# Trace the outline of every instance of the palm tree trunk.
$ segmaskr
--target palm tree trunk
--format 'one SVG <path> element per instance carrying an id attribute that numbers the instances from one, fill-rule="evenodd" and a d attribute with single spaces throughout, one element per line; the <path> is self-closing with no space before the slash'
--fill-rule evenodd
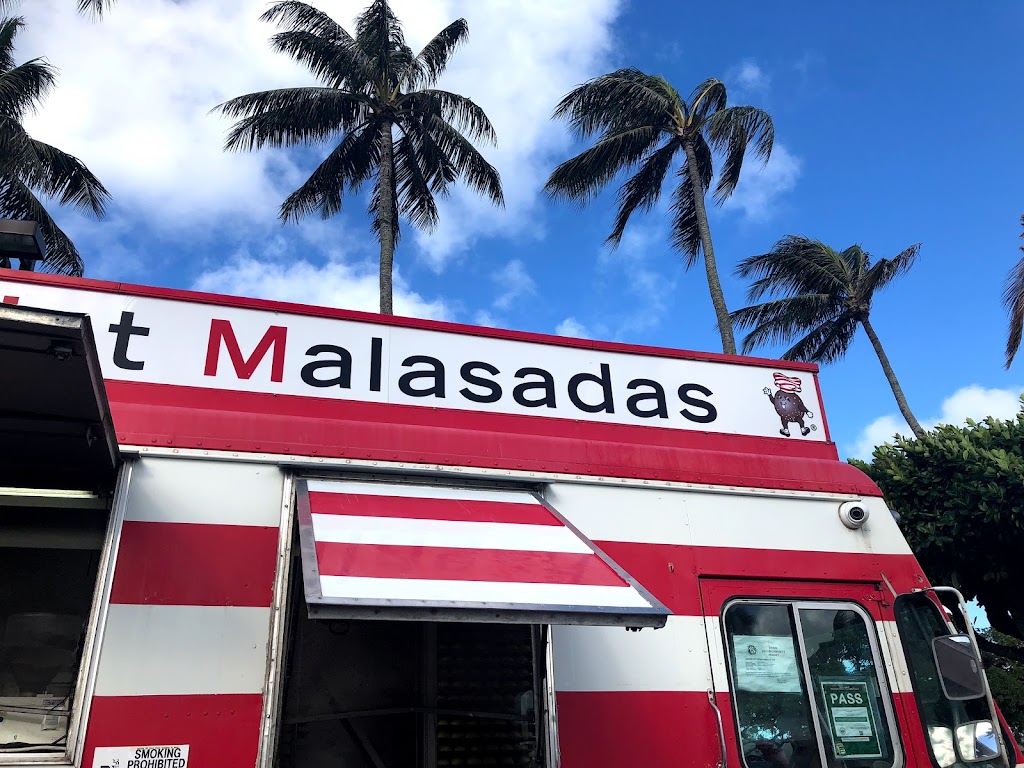
<path id="1" fill-rule="evenodd" d="M 878 357 L 886 377 L 894 394 L 898 406 L 904 418 L 917 438 L 924 438 L 926 433 L 911 411 L 906 398 L 880 341 L 866 316 L 860 321 L 871 342 Z"/>
<path id="2" fill-rule="evenodd" d="M 732 326 L 718 273 L 704 199 L 704 190 L 701 180 L 695 152 L 691 143 L 687 142 L 685 146 L 687 161 L 687 174 L 693 189 L 694 203 L 697 216 L 697 224 L 702 246 L 709 290 L 716 315 L 724 353 L 734 355 L 737 351 Z"/>
<path id="3" fill-rule="evenodd" d="M 379 174 L 380 197 L 378 210 L 380 250 L 379 271 L 380 314 L 393 315 L 393 290 L 392 281 L 395 244 L 395 198 L 394 151 L 391 122 L 386 122 L 382 128 Z"/>

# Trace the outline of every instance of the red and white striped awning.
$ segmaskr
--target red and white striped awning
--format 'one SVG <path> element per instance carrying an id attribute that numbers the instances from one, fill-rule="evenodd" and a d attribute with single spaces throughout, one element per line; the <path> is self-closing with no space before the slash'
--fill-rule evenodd
<path id="1" fill-rule="evenodd" d="M 311 616 L 460 621 L 663 626 L 669 611 L 547 504 L 532 492 L 457 488 L 428 485 L 350 481 L 300 480 L 296 489 L 305 592 Z"/>

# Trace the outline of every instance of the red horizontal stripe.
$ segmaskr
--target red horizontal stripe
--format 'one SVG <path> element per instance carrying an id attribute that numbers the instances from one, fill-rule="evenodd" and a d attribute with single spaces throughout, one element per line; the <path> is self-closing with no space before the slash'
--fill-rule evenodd
<path id="1" fill-rule="evenodd" d="M 621 586 L 626 584 L 617 574 L 595 555 L 551 552 L 357 544 L 318 542 L 316 546 L 320 575 L 408 579 L 538 583 Z"/>
<path id="2" fill-rule="evenodd" d="M 188 768 L 254 768 L 258 752 L 263 699 L 262 695 L 192 695 L 109 697 L 97 696 L 93 698 L 87 732 L 83 766 L 93 766 L 93 753 L 96 747 L 116 746 L 189 745 Z"/>
<path id="3" fill-rule="evenodd" d="M 136 604 L 268 607 L 271 603 L 277 556 L 279 529 L 269 527 L 126 521 L 123 525 L 111 595 L 111 603 Z"/>
<path id="4" fill-rule="evenodd" d="M 419 498 L 336 492 L 309 492 L 311 512 L 317 514 L 326 514 L 436 520 L 524 524 L 561 526 L 560 522 L 541 503 L 520 503 L 453 499 Z"/>
<path id="5" fill-rule="evenodd" d="M 153 445 L 321 457 L 334 457 L 664 480 L 749 487 L 837 492 L 881 496 L 879 489 L 858 469 L 839 460 L 834 444 L 803 440 L 757 437 L 538 417 L 317 398 L 114 381 L 105 382 L 119 442 L 123 445 Z"/>
<path id="6" fill-rule="evenodd" d="M 705 692 L 633 692 L 557 692 L 558 729 L 562 768 L 621 768 L 629 766 L 648 768 L 677 768 L 681 766 L 715 766 L 718 761 L 718 727 Z M 743 765 L 731 760 L 729 766 Z"/>
<path id="7" fill-rule="evenodd" d="M 671 610 L 674 615 L 700 616 L 703 612 L 698 584 L 698 577 L 724 577 L 778 582 L 782 591 L 788 583 L 829 581 L 869 583 L 881 583 L 883 573 L 900 593 L 927 585 L 919 565 L 913 555 L 891 555 L 669 545 L 600 541 L 595 543 L 599 548 Z"/>

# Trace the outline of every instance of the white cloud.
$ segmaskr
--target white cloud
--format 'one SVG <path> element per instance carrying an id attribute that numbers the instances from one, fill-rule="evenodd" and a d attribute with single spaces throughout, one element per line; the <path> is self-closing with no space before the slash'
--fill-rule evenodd
<path id="1" fill-rule="evenodd" d="M 749 220 L 762 221 L 771 217 L 780 197 L 794 188 L 801 172 L 802 161 L 776 140 L 770 159 L 767 164 L 763 164 L 750 154 L 745 159 L 739 182 L 734 193 L 721 207 L 724 211 L 739 211 Z"/>
<path id="2" fill-rule="evenodd" d="M 498 286 L 501 292 L 493 303 L 496 310 L 508 310 L 517 299 L 533 294 L 536 290 L 536 284 L 527 271 L 522 261 L 518 259 L 513 259 L 491 277 Z"/>
<path id="3" fill-rule="evenodd" d="M 978 385 L 969 385 L 959 389 L 943 401 L 940 415 L 920 422 L 925 429 L 930 429 L 939 424 L 963 425 L 968 418 L 978 422 L 989 416 L 1003 420 L 1014 418 L 1021 408 L 1020 398 L 1024 387 L 1012 387 L 1004 389 L 988 388 Z M 849 456 L 868 460 L 875 447 L 886 442 L 891 442 L 895 434 L 911 436 L 911 431 L 902 417 L 890 414 L 879 417 L 867 425 L 847 452 Z"/>
<path id="4" fill-rule="evenodd" d="M 355 265 L 334 261 L 319 267 L 306 261 L 284 262 L 256 258 L 240 252 L 227 265 L 202 273 L 191 286 L 197 290 L 373 312 L 379 309 L 378 271 L 372 264 Z M 452 314 L 443 301 L 429 301 L 409 289 L 396 273 L 394 284 L 394 306 L 396 315 L 448 320 Z"/>
<path id="5" fill-rule="evenodd" d="M 573 317 L 568 317 L 559 323 L 555 330 L 555 334 L 561 336 L 588 339 L 592 338 L 591 334 L 585 326 L 579 322 Z"/>
<path id="6" fill-rule="evenodd" d="M 44 54 L 62 70 L 58 87 L 29 126 L 36 135 L 82 158 L 115 195 L 114 217 L 132 221 L 132 228 L 155 227 L 163 237 L 179 242 L 213 233 L 257 242 L 273 224 L 279 202 L 307 176 L 323 152 L 267 151 L 227 155 L 221 149 L 228 122 L 208 112 L 225 99 L 253 91 L 313 83 L 312 76 L 284 55 L 273 53 L 266 42 L 275 29 L 257 19 L 268 5 L 262 0 L 122 0 L 97 24 L 75 13 L 73 0 L 34 0 L 23 4 L 28 26 L 19 43 L 18 60 Z M 434 236 L 409 235 L 408 244 L 418 243 L 428 264 L 438 271 L 482 235 L 541 237 L 542 230 L 535 217 L 543 183 L 556 155 L 570 143 L 564 127 L 550 122 L 552 108 L 568 89 L 591 76 L 610 47 L 609 27 L 622 0 L 490 0 L 485 5 L 471 0 L 392 0 L 409 42 L 416 49 L 457 17 L 466 17 L 472 33 L 439 85 L 471 97 L 486 110 L 498 131 L 499 147 L 481 149 L 502 174 L 507 206 L 502 212 L 461 187 L 441 202 L 442 224 Z M 312 0 L 348 28 L 368 0 Z M 362 225 L 363 204 L 353 205 Z"/>
<path id="7" fill-rule="evenodd" d="M 847 456 L 865 460 L 869 460 L 873 451 L 876 446 L 892 441 L 895 435 L 912 436 L 909 426 L 901 417 L 890 415 L 885 415 L 874 420 L 867 425 L 847 452 Z"/>
<path id="8" fill-rule="evenodd" d="M 960 389 L 943 401 L 941 416 L 929 423 L 929 427 L 939 423 L 946 424 L 962 425 L 967 418 L 977 421 L 989 416 L 1004 420 L 1012 418 L 1021 410 L 1020 396 L 1024 391 L 1024 386 L 1005 389 L 987 388 L 977 385 L 970 385 Z"/>
<path id="9" fill-rule="evenodd" d="M 763 96 L 769 89 L 771 80 L 769 75 L 753 60 L 745 60 L 735 67 L 727 74 L 726 85 L 732 94 L 730 101 L 737 104 L 741 100 L 756 96 Z"/>

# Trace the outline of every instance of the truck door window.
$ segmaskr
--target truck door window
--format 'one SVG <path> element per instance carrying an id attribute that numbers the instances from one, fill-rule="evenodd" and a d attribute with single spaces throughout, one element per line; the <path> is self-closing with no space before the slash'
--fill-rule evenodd
<path id="1" fill-rule="evenodd" d="M 743 602 L 730 603 L 724 614 L 734 704 L 745 768 L 888 768 L 897 764 L 898 750 L 894 748 L 892 719 L 878 675 L 878 653 L 865 616 L 852 605 L 831 603 Z"/>
<path id="2" fill-rule="evenodd" d="M 896 623 L 901 637 L 926 738 L 931 747 L 933 764 L 938 768 L 968 765 L 960 761 L 953 746 L 952 734 L 960 727 L 972 722 L 990 720 L 991 716 L 985 699 L 961 700 L 950 700 L 944 694 L 932 650 L 932 639 L 952 634 L 935 603 L 925 594 L 902 595 L 895 602 Z M 1002 759 L 997 755 L 989 759 L 969 762 L 970 766 L 1002 766 Z"/>

